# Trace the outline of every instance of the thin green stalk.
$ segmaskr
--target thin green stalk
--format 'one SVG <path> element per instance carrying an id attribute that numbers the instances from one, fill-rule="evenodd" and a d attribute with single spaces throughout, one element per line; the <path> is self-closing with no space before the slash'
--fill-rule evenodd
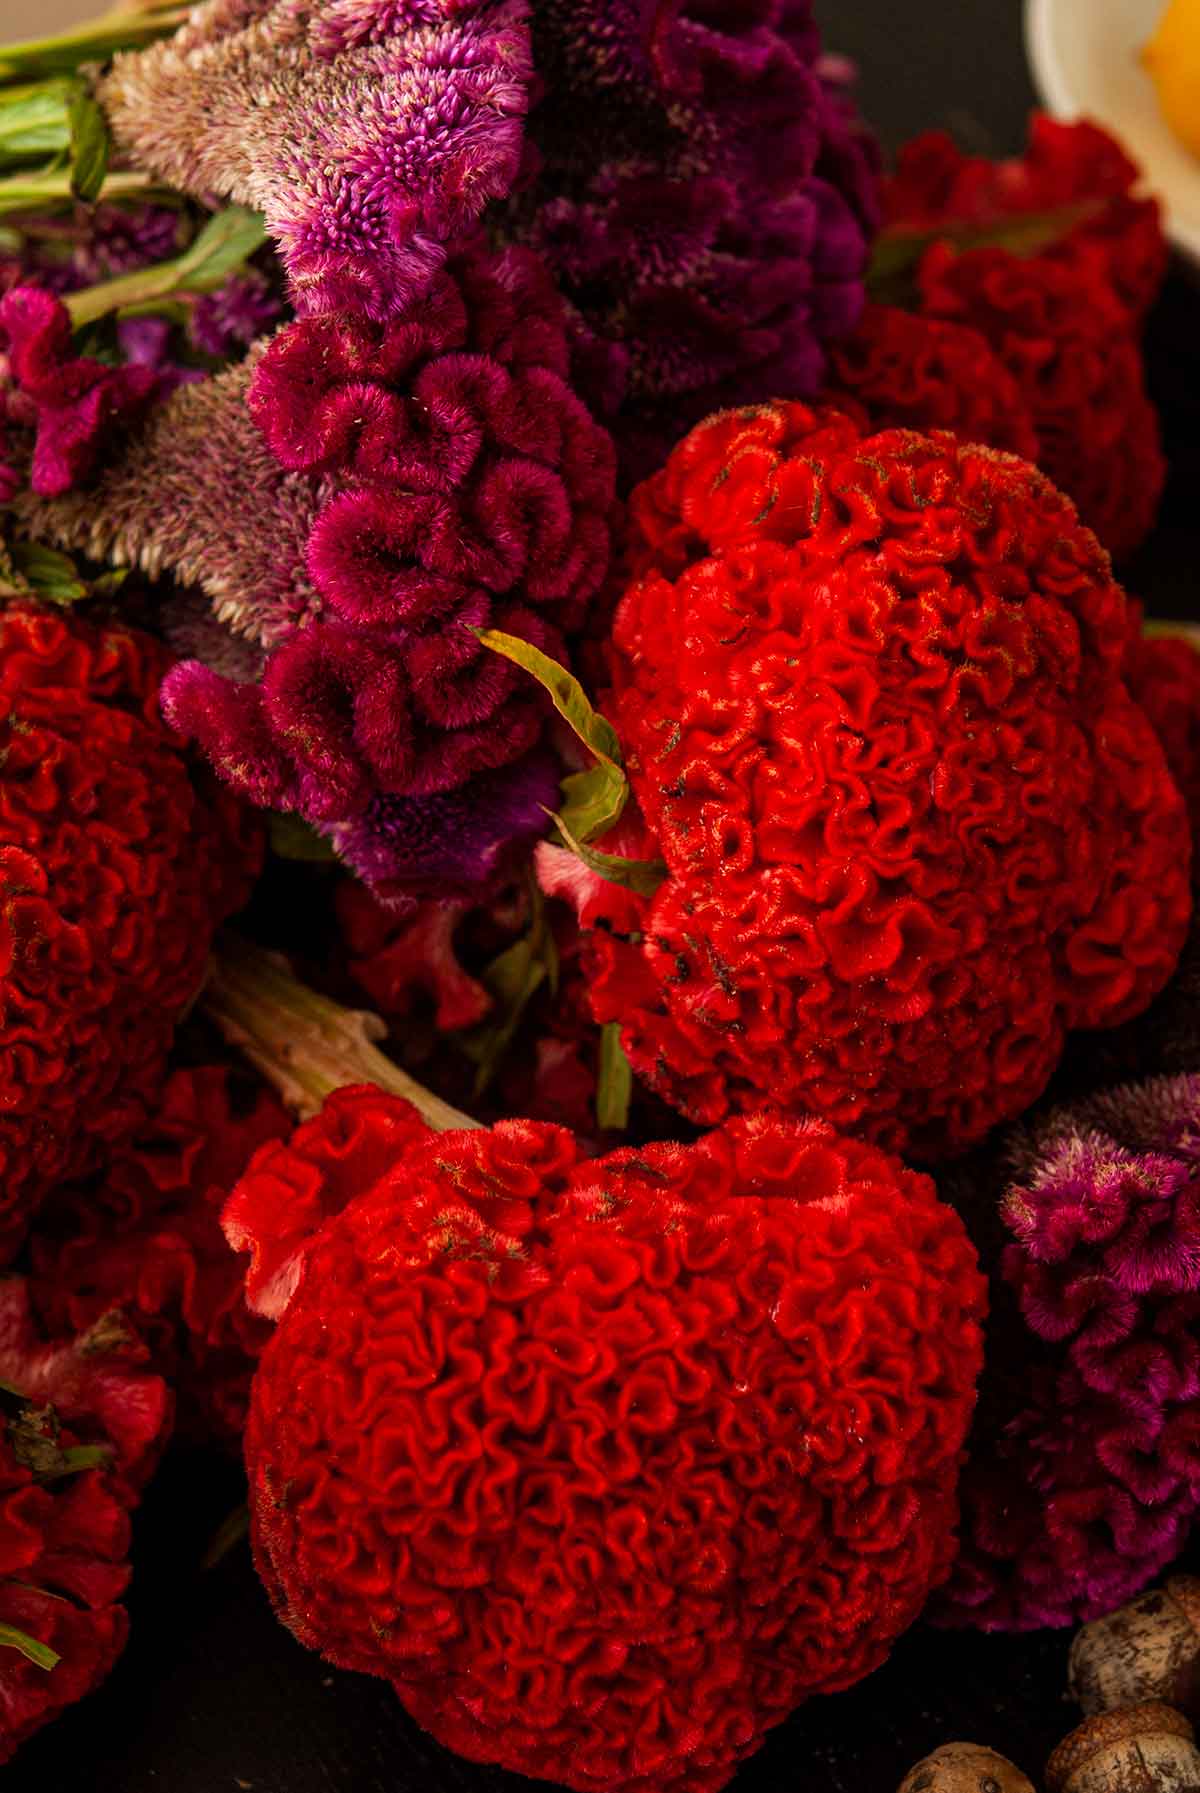
<path id="1" fill-rule="evenodd" d="M 59 204 L 72 206 L 78 202 L 72 186 L 72 169 L 63 167 L 36 173 L 16 175 L 0 180 L 0 216 L 43 210 L 48 206 Z M 157 185 L 152 177 L 139 172 L 123 171 L 107 175 L 98 195 L 99 199 L 108 201 L 134 197 L 147 198 L 154 194 Z"/>
<path id="2" fill-rule="evenodd" d="M 131 272 L 69 295 L 65 301 L 75 329 L 110 314 L 154 309 L 154 303 L 181 293 L 197 294 L 215 290 L 266 241 L 265 223 L 259 214 L 233 206 L 211 218 L 186 250 L 171 260 Z"/>
<path id="3" fill-rule="evenodd" d="M 189 7 L 181 4 L 147 11 L 115 10 L 62 34 L 0 45 L 0 82 L 42 74 L 69 72 L 88 62 L 105 62 L 118 51 L 142 47 L 174 31 L 188 16 Z"/>

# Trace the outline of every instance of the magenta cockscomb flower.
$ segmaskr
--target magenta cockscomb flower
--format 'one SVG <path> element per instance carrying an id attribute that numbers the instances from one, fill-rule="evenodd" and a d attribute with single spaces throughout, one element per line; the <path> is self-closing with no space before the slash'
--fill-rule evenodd
<path id="1" fill-rule="evenodd" d="M 477 883 L 493 866 L 507 839 L 541 832 L 556 780 L 537 749 L 548 711 L 536 682 L 480 644 L 477 629 L 497 626 L 561 656 L 600 593 L 608 566 L 616 465 L 611 441 L 566 383 L 569 353 L 564 309 L 539 259 L 526 249 L 476 247 L 453 258 L 403 320 L 384 323 L 354 312 L 297 320 L 248 362 L 171 396 L 107 475 L 93 503 L 69 500 L 29 510 L 41 538 L 203 589 L 227 639 L 244 641 L 235 664 L 189 608 L 183 624 L 200 655 L 171 672 L 163 696 L 175 725 L 195 737 L 224 777 L 258 802 L 296 811 L 331 834 L 346 859 L 378 886 Z"/>
<path id="2" fill-rule="evenodd" d="M 0 487 L 11 499 L 19 488 L 25 463 L 33 492 L 50 499 L 79 486 L 93 472 L 102 440 L 116 423 L 135 417 L 159 391 L 159 379 L 153 368 L 137 365 L 114 366 L 74 353 L 71 319 L 58 298 L 34 287 L 14 287 L 0 299 L 0 396 L 6 428 Z"/>
<path id="3" fill-rule="evenodd" d="M 980 1405 L 962 1485 L 962 1553 L 937 1609 L 943 1621 L 1000 1630 L 1072 1624 L 1108 1612 L 1151 1580 L 1181 1549 L 1200 1509 L 1200 1079 L 1179 1076 L 1129 1084 L 1061 1110 L 1009 1140 L 1004 1150 L 1013 1182 L 1000 1209 L 1008 1242 L 999 1258 Z M 960 1178 L 961 1206 L 985 1219 L 992 1196 L 985 1166 L 979 1189 Z"/>
<path id="4" fill-rule="evenodd" d="M 427 287 L 449 244 L 471 234 L 487 202 L 507 195 L 518 172 L 531 71 L 524 0 L 207 0 L 170 39 L 116 58 L 97 90 L 119 148 L 137 164 L 186 194 L 232 198 L 262 212 L 287 269 L 297 310 L 314 313 L 354 305 L 377 317 L 395 316 Z"/>
<path id="5" fill-rule="evenodd" d="M 868 243 L 876 224 L 876 151 L 848 101 L 845 65 L 821 58 L 809 0 L 722 0 L 716 5 L 677 0 L 651 7 L 632 0 L 546 0 L 534 9 L 534 56 L 546 92 L 530 117 L 530 133 L 542 162 L 537 177 L 511 204 L 512 228 L 541 251 L 577 312 L 581 335 L 577 366 L 584 396 L 613 413 L 627 473 L 638 477 L 699 417 L 723 404 L 816 392 L 824 372 L 823 343 L 854 326 L 863 303 Z"/>

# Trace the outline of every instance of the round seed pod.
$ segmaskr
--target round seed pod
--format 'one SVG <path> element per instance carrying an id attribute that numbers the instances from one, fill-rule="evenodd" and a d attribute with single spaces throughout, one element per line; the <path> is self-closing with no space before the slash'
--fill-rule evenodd
<path id="1" fill-rule="evenodd" d="M 1106 1617 L 1083 1626 L 1071 1646 L 1068 1681 L 1070 1694 L 1087 1716 L 1149 1701 L 1163 1701 L 1195 1719 L 1200 1717 L 1200 1577 L 1178 1576 L 1169 1579 L 1163 1588 L 1149 1590 Z"/>
<path id="2" fill-rule="evenodd" d="M 1046 1793 L 1200 1793 L 1200 1753 L 1195 1746 L 1193 1729 L 1185 1715 L 1159 1702 L 1149 1702 L 1088 1718 L 1058 1746 L 1048 1762 L 1046 1772 Z"/>
<path id="3" fill-rule="evenodd" d="M 914 1766 L 901 1784 L 899 1793 L 1035 1793 L 1032 1785 L 1025 1775 L 1009 1761 L 986 1747 L 967 1742 L 951 1742 L 942 1746 Z"/>

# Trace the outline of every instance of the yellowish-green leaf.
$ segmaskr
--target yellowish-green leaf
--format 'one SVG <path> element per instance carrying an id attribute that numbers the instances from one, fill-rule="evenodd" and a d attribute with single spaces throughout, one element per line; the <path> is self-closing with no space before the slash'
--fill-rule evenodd
<path id="1" fill-rule="evenodd" d="M 575 836 L 563 814 L 555 814 L 553 818 L 565 845 L 582 863 L 607 881 L 622 886 L 643 897 L 652 896 L 667 876 L 667 865 L 661 860 L 639 860 L 606 853 L 592 847 Z"/>
<path id="2" fill-rule="evenodd" d="M 91 202 L 97 199 L 103 186 L 109 163 L 110 137 L 106 118 L 100 106 L 87 88 L 80 84 L 71 93 L 69 104 L 70 146 L 70 175 L 72 194 L 81 201 Z"/>
<path id="3" fill-rule="evenodd" d="M 64 299 L 75 329 L 114 313 L 152 310 L 155 300 L 167 300 L 178 294 L 202 294 L 215 290 L 259 249 L 266 240 L 265 222 L 260 214 L 235 205 L 215 214 L 179 256 L 70 294 Z"/>
<path id="4" fill-rule="evenodd" d="M 612 1021 L 601 1028 L 599 1070 L 596 1103 L 597 1124 L 603 1129 L 623 1131 L 627 1127 L 632 1091 L 632 1069 L 621 1042 L 621 1024 Z"/>
<path id="5" fill-rule="evenodd" d="M 480 977 L 493 999 L 494 1011 L 489 1019 L 459 1039 L 463 1050 L 476 1066 L 474 1093 L 477 1098 L 484 1093 L 495 1074 L 532 999 L 545 983 L 553 994 L 557 989 L 559 968 L 556 945 L 546 917 L 544 899 L 532 878 L 530 882 L 531 921 L 525 933 L 495 958 Z"/>
<path id="6" fill-rule="evenodd" d="M 201 1568 L 207 1571 L 217 1566 L 243 1540 L 249 1536 L 250 1526 L 250 1516 L 248 1504 L 242 1503 L 225 1518 L 214 1535 L 202 1560 Z"/>
<path id="7" fill-rule="evenodd" d="M 89 587 L 70 557 L 41 543 L 19 540 L 10 544 L 9 553 L 11 562 L 20 582 L 14 589 L 26 589 L 47 600 L 59 603 L 73 603 L 89 596 Z"/>
<path id="8" fill-rule="evenodd" d="M 573 837 L 585 842 L 605 832 L 619 819 L 628 796 L 628 783 L 623 770 L 619 742 L 612 724 L 592 706 L 578 680 L 563 666 L 526 641 L 497 630 L 478 631 L 481 643 L 526 669 L 547 690 L 555 706 L 596 761 L 596 766 L 563 779 L 563 813 Z"/>
<path id="9" fill-rule="evenodd" d="M 15 1627 L 5 1623 L 0 1623 L 0 1647 L 9 1647 L 18 1650 L 25 1658 L 36 1666 L 48 1672 L 56 1667 L 61 1658 L 52 1648 Z"/>

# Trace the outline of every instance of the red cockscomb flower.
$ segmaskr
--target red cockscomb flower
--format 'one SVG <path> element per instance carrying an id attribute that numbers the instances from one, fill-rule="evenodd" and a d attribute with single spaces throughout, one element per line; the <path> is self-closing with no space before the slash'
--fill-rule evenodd
<path id="1" fill-rule="evenodd" d="M 1105 558 L 1063 497 L 1029 465 L 993 451 L 895 430 L 867 437 L 842 416 L 781 404 L 718 415 L 697 429 L 633 499 L 635 582 L 619 609 L 614 632 L 614 715 L 650 838 L 643 852 L 668 868 L 632 939 L 594 933 L 596 1016 L 619 1021 L 634 1068 L 665 1097 L 702 1122 L 765 1105 L 809 1110 L 918 1155 L 962 1148 L 1037 1097 L 1057 1062 L 1067 1028 L 1109 1026 L 1141 1010 L 1171 974 L 1190 910 L 1186 814 L 1149 724 L 1122 682 L 1128 611 Z"/>
<path id="2" fill-rule="evenodd" d="M 129 1515 L 169 1428 L 171 1402 L 164 1382 L 122 1361 L 126 1349 L 119 1327 L 102 1324 L 68 1341 L 43 1342 L 34 1330 L 27 1287 L 20 1278 L 0 1279 L 0 1625 L 22 1635 L 23 1646 L 0 1631 L 0 1762 L 4 1762 L 27 1737 L 103 1680 L 124 1644 L 128 1620 L 119 1602 L 128 1582 Z M 50 1654 L 40 1662 L 31 1659 L 38 1647 Z"/>
<path id="3" fill-rule="evenodd" d="M 225 1223 L 232 1243 L 252 1250 L 249 1297 L 281 1320 L 256 1374 L 247 1442 L 256 1560 L 284 1623 L 333 1662 L 390 1677 L 409 1712 L 459 1753 L 599 1793 L 710 1793 L 805 1696 L 850 1685 L 877 1665 L 947 1571 L 953 1552 L 956 1471 L 980 1356 L 981 1281 L 960 1223 L 922 1176 L 818 1123 L 742 1120 L 692 1146 L 654 1145 L 588 1161 L 565 1129 L 527 1121 L 432 1135 L 406 1103 L 364 1086 L 339 1090 L 289 1144 L 264 1147 L 230 1200 Z"/>
<path id="4" fill-rule="evenodd" d="M 244 900 L 260 851 L 259 829 L 229 796 L 195 782 L 179 746 L 158 716 L 157 692 L 167 658 L 152 639 L 125 627 L 95 624 L 22 603 L 0 614 L 0 742 L 5 766 L 0 791 L 0 1040 L 4 1045 L 0 1090 L 0 1262 L 15 1249 L 39 1200 L 52 1186 L 90 1172 L 139 1123 L 158 1094 L 175 1023 L 202 981 L 213 928 Z"/>
<path id="5" fill-rule="evenodd" d="M 253 1367 L 269 1328 L 245 1307 L 241 1266 L 226 1244 L 219 1223 L 220 1210 L 253 1153 L 264 1141 L 286 1137 L 292 1124 L 279 1102 L 260 1086 L 247 1093 L 235 1089 L 225 1068 L 213 1066 L 174 1072 L 155 1113 L 101 1178 L 54 1193 L 44 1208 L 32 1241 L 35 1301 L 46 1323 L 56 1330 L 83 1330 L 116 1311 L 178 1395 L 180 1430 L 192 1438 L 240 1444 Z"/>
<path id="6" fill-rule="evenodd" d="M 1026 215 L 1077 211 L 1076 220 L 1048 245 L 1032 255 L 987 247 L 958 254 L 947 241 L 933 245 L 917 270 L 922 309 L 931 317 L 967 324 L 982 334 L 1018 383 L 1038 435 L 1038 463 L 1076 503 L 1082 516 L 1116 557 L 1133 551 L 1153 523 L 1165 476 L 1156 412 L 1146 392 L 1137 333 L 1164 275 L 1168 256 L 1156 201 L 1135 196 L 1139 173 L 1114 138 L 1090 123 L 1065 124 L 1035 115 L 1025 157 L 996 163 L 963 155 L 943 133 L 928 133 L 906 146 L 884 194 L 888 222 L 917 231 L 989 226 Z"/>
<path id="7" fill-rule="evenodd" d="M 1194 837 L 1200 828 L 1200 653 L 1194 638 L 1186 632 L 1143 634 L 1141 605 L 1132 605 L 1131 630 L 1124 668 L 1125 679 L 1135 700 L 1144 709 L 1162 745 L 1171 773 L 1187 804 Z"/>
<path id="8" fill-rule="evenodd" d="M 977 330 L 887 306 L 870 305 L 853 334 L 833 348 L 823 401 L 848 411 L 855 407 L 874 428 L 949 429 L 965 441 L 979 442 L 1036 460 L 1038 445 L 1027 405 L 1016 380 Z"/>

